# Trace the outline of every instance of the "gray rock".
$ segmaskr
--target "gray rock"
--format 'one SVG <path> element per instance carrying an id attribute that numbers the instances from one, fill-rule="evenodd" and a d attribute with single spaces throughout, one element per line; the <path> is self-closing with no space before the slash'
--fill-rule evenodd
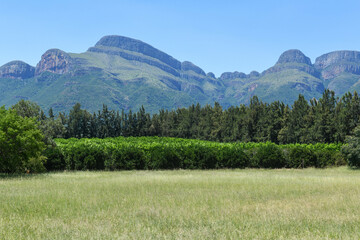
<path id="1" fill-rule="evenodd" d="M 335 51 L 330 53 L 323 55 L 317 58 L 314 65 L 317 70 L 321 71 L 321 77 L 326 80 L 331 79 L 345 72 L 360 75 L 360 52 L 354 51 Z"/>
<path id="2" fill-rule="evenodd" d="M 29 78 L 34 77 L 35 72 L 35 68 L 24 62 L 20 61 L 12 61 L 0 67 L 0 78 L 4 78 L 21 79 L 25 79 Z"/>
<path id="3" fill-rule="evenodd" d="M 251 78 L 255 78 L 260 76 L 260 73 L 256 71 L 252 71 L 251 73 L 250 71 L 249 77 Z"/>
<path id="4" fill-rule="evenodd" d="M 216 79 L 216 77 L 214 73 L 210 72 L 208 74 L 207 72 L 207 77 Z"/>
<path id="5" fill-rule="evenodd" d="M 185 61 L 181 63 L 181 70 L 184 71 L 192 71 L 196 73 L 201 75 L 206 76 L 205 72 L 200 68 L 192 63 L 188 61 Z"/>
<path id="6" fill-rule="evenodd" d="M 360 64 L 360 52 L 356 51 L 335 51 L 319 56 L 321 57 L 316 58 L 314 65 L 316 68 L 323 69 L 334 64 L 337 64 L 341 62 L 359 62 Z"/>
<path id="7" fill-rule="evenodd" d="M 70 55 L 63 51 L 58 49 L 50 49 L 43 54 L 40 61 L 36 66 L 35 75 L 39 75 L 44 72 L 50 72 L 60 74 L 68 73 L 71 69 L 71 63 L 72 59 L 71 59 Z"/>
<path id="8" fill-rule="evenodd" d="M 311 62 L 310 58 L 306 57 L 300 50 L 295 49 L 291 49 L 291 50 L 286 51 L 283 53 L 282 53 L 277 62 L 277 64 L 288 63 L 294 62 L 299 63 L 303 63 L 308 65 L 312 65 Z"/>
<path id="9" fill-rule="evenodd" d="M 105 36 L 96 43 L 95 47 L 99 46 L 112 47 L 120 48 L 125 50 L 137 52 L 157 59 L 178 70 L 182 69 L 181 68 L 181 62 L 175 59 L 169 55 L 155 48 L 150 45 L 139 40 L 134 39 L 126 37 L 114 35 Z"/>
<path id="10" fill-rule="evenodd" d="M 225 72 L 221 74 L 220 79 L 223 80 L 230 80 L 238 78 L 247 78 L 247 75 L 245 73 L 241 72 L 240 72 L 234 71 L 236 72 Z"/>

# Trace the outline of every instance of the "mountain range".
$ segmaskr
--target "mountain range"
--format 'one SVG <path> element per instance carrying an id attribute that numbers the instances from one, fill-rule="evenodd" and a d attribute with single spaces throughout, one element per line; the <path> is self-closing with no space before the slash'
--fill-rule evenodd
<path id="1" fill-rule="evenodd" d="M 156 113 L 160 108 L 173 109 L 198 103 L 203 104 L 212 104 L 216 101 L 226 108 L 232 105 L 248 104 L 252 96 L 257 95 L 263 102 L 281 101 L 290 105 L 297 99 L 299 94 L 304 95 L 306 99 L 319 98 L 326 87 L 332 90 L 339 96 L 349 91 L 360 91 L 360 51 L 336 51 L 325 54 L 317 58 L 314 63 L 299 50 L 293 49 L 282 53 L 275 65 L 261 73 L 254 71 L 247 74 L 240 72 L 226 72 L 217 77 L 212 72 L 206 73 L 199 67 L 188 61 L 181 62 L 169 55 L 141 41 L 126 37 L 113 35 L 101 38 L 95 45 L 83 53 L 68 53 L 58 49 L 50 49 L 43 54 L 40 61 L 35 67 L 21 61 L 12 61 L 0 67 L 0 105 L 10 106 L 22 99 L 30 100 L 39 104 L 45 110 L 52 107 L 55 112 L 64 111 L 69 111 L 74 104 L 78 102 L 86 109 L 90 111 L 97 111 L 105 104 L 112 109 L 137 110 L 143 105 L 148 112 Z"/>

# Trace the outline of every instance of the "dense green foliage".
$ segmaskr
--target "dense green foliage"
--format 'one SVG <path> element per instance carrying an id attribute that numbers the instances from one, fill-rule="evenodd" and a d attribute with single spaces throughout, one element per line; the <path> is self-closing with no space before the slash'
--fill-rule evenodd
<path id="1" fill-rule="evenodd" d="M 348 165 L 352 167 L 356 167 L 359 168 L 360 166 L 360 126 L 359 126 L 354 129 L 354 134 L 350 136 L 347 137 L 346 141 L 346 145 L 343 146 L 342 149 L 341 149 L 348 162 Z"/>
<path id="2" fill-rule="evenodd" d="M 182 138 L 224 142 L 265 142 L 270 141 L 278 144 L 301 143 L 323 143 L 344 142 L 345 138 L 358 125 L 360 117 L 360 99 L 357 93 L 351 94 L 347 92 L 341 99 L 335 98 L 335 93 L 327 89 L 319 100 L 313 99 L 308 103 L 301 94 L 291 107 L 277 101 L 270 104 L 262 102 L 255 95 L 248 106 L 242 105 L 223 109 L 219 103 L 215 103 L 214 106 L 208 105 L 201 107 L 199 104 L 171 111 L 161 110 L 157 114 L 149 115 L 142 106 L 138 112 L 123 112 L 109 110 L 105 104 L 102 110 L 92 114 L 81 108 L 80 104 L 76 104 L 71 110 L 69 114 L 60 113 L 56 119 L 57 130 L 53 133 L 55 137 L 69 138 L 73 137 L 78 138 L 100 138 L 124 136 L 154 136 Z"/>
<path id="3" fill-rule="evenodd" d="M 12 173 L 25 172 L 25 171 L 38 172 L 44 170 L 43 163 L 46 159 L 41 154 L 45 147 L 43 140 L 43 136 L 37 126 L 35 119 L 26 117 L 24 118 L 17 114 L 17 112 L 13 110 L 6 110 L 3 106 L 0 109 L 0 172 Z"/>
<path id="4" fill-rule="evenodd" d="M 156 169 L 204 169 L 227 168 L 244 168 L 248 167 L 263 168 L 285 168 L 322 167 L 338 165 L 343 165 L 344 161 L 340 153 L 341 144 L 298 144 L 278 145 L 269 142 L 265 143 L 222 143 L 205 141 L 174 138 L 148 137 L 119 137 L 117 138 L 95 139 L 56 139 L 57 147 L 47 149 L 46 154 L 48 160 L 46 166 L 48 170 L 85 170 Z M 324 162 L 322 155 L 326 155 L 326 161 Z"/>
<path id="5" fill-rule="evenodd" d="M 21 119 L 32 119 L 32 124 L 42 132 L 43 136 L 42 140 L 48 147 L 44 153 L 50 159 L 46 164 L 47 170 L 75 169 L 174 169 L 178 168 L 201 169 L 259 167 L 263 168 L 300 167 L 324 167 L 342 164 L 344 160 L 337 144 L 326 145 L 325 143 L 341 143 L 358 124 L 360 113 L 360 99 L 355 91 L 354 95 L 349 93 L 340 99 L 335 98 L 334 93 L 326 89 L 321 99 L 307 102 L 301 94 L 291 108 L 279 102 L 268 104 L 259 101 L 256 96 L 251 99 L 249 106 L 242 105 L 223 110 L 219 103 L 202 107 L 198 104 L 172 111 L 160 110 L 159 114 L 149 115 L 142 106 L 136 114 L 131 111 L 127 113 L 109 110 L 105 104 L 100 112 L 91 114 L 77 103 L 68 114 L 60 113 L 55 117 L 51 108 L 47 117 L 37 104 L 22 100 L 8 110 L 3 109 L 4 113 L 10 111 Z M 348 144 L 343 151 L 344 155 L 350 166 L 358 167 L 355 144 Z M 39 154 L 37 158 L 26 158 L 32 171 L 40 171 L 42 159 Z M 86 138 L 82 140 L 58 140 L 54 143 L 53 138 Z M 179 140 L 155 137 L 163 137 L 184 138 Z M 5 169 L 1 171 L 18 171 Z M 24 166 L 17 165 L 21 170 Z M 87 138 L 97 138 L 92 140 Z"/>

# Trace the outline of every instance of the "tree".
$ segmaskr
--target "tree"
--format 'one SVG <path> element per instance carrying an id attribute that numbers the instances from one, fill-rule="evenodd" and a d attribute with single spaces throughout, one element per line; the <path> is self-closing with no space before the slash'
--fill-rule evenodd
<path id="1" fill-rule="evenodd" d="M 308 102 L 305 100 L 304 96 L 300 94 L 298 98 L 294 103 L 291 110 L 286 117 L 286 121 L 284 126 L 281 132 L 281 137 L 282 135 L 281 142 L 284 143 L 300 143 L 304 142 L 303 139 L 305 137 L 306 133 L 306 122 L 307 124 L 306 118 L 309 112 L 310 107 L 309 106 Z"/>
<path id="2" fill-rule="evenodd" d="M 17 112 L 17 114 L 21 116 L 22 117 L 34 118 L 39 121 L 44 117 L 43 114 L 42 110 L 40 107 L 40 106 L 33 102 L 26 100 L 24 100 L 22 99 L 14 105 L 11 108 Z"/>
<path id="3" fill-rule="evenodd" d="M 312 131 L 315 133 L 316 141 L 321 142 L 327 143 L 334 142 L 336 128 L 335 127 L 335 120 L 336 100 L 334 92 L 326 89 L 315 107 L 316 115 Z"/>
<path id="4" fill-rule="evenodd" d="M 45 147 L 43 140 L 43 136 L 37 125 L 35 118 L 22 117 L 14 110 L 6 110 L 5 107 L 1 107 L 0 110 L 0 172 L 12 173 L 23 172 L 28 170 L 32 171 L 36 168 L 40 169 L 43 164 L 44 158 L 41 154 Z"/>
<path id="5" fill-rule="evenodd" d="M 44 136 L 44 141 L 46 145 L 52 146 L 56 145 L 52 138 L 60 137 L 64 137 L 65 133 L 65 127 L 63 123 L 60 119 L 55 119 L 52 108 L 50 108 L 49 113 L 49 118 L 46 117 L 43 110 L 36 103 L 29 101 L 21 100 L 11 107 L 19 115 L 24 118 L 33 118 L 39 123 L 38 126 Z"/>
<path id="6" fill-rule="evenodd" d="M 347 136 L 345 143 L 347 144 L 343 145 L 343 146 L 341 150 L 348 162 L 348 166 L 360 168 L 360 126 L 358 126 L 353 130 L 353 135 Z"/>

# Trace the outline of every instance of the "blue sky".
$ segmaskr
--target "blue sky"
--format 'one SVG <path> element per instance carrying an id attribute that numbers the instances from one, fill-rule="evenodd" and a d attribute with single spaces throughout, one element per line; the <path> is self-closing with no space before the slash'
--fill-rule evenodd
<path id="1" fill-rule="evenodd" d="M 201 67 L 207 72 L 212 71 L 218 76 L 224 71 L 241 71 L 247 73 L 253 70 L 262 71 L 272 66 L 283 51 L 295 48 L 302 51 L 314 61 L 319 55 L 336 50 L 360 50 L 360 4 L 360 0 L 324 1 L 307 0 L 297 1 L 265 1 L 255 0 L 249 1 L 175 0 L 170 1 L 154 0 L 118 0 L 86 1 L 82 0 L 38 1 L 13 0 L 0 2 L 0 66 L 12 60 L 22 60 L 35 66 L 43 53 L 50 48 L 56 48 L 75 53 L 83 52 L 93 45 L 104 35 L 122 35 L 142 40 L 182 61 L 187 60 Z"/>

